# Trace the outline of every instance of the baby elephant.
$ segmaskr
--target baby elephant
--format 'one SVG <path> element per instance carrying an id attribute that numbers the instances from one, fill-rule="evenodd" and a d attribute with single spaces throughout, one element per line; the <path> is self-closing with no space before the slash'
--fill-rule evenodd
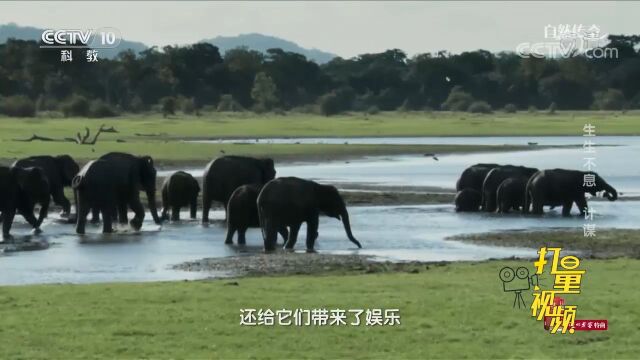
<path id="1" fill-rule="evenodd" d="M 232 244 L 233 237 L 236 231 L 238 232 L 238 244 L 242 245 L 246 244 L 245 234 L 247 229 L 251 227 L 260 227 L 258 210 L 257 205 L 257 199 L 263 185 L 259 184 L 250 184 L 238 187 L 232 194 L 227 205 L 227 225 L 226 244 Z M 285 241 L 288 237 L 288 231 L 286 227 L 282 227 L 279 232 Z"/>
<path id="2" fill-rule="evenodd" d="M 196 219 L 198 196 L 200 191 L 200 187 L 197 181 L 191 174 L 181 171 L 177 171 L 165 179 L 161 189 L 163 210 L 160 217 L 165 220 L 168 219 L 169 208 L 171 211 L 171 221 L 179 221 L 181 207 L 190 206 L 190 215 L 191 219 Z"/>
<path id="3" fill-rule="evenodd" d="M 508 213 L 511 209 L 518 211 L 524 206 L 525 200 L 525 191 L 528 178 L 526 177 L 512 177 L 504 180 L 499 186 L 497 190 L 496 200 L 497 204 L 497 212 L 502 213 Z"/>
<path id="4" fill-rule="evenodd" d="M 454 201 L 455 205 L 455 212 L 470 212 L 479 211 L 481 203 L 481 193 L 475 189 L 469 188 L 465 188 L 458 192 L 455 197 Z"/>

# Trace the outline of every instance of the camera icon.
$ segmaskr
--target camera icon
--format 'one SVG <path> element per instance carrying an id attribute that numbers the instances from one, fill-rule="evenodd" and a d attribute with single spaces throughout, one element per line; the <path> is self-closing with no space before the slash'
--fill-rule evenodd
<path id="1" fill-rule="evenodd" d="M 514 292 L 515 295 L 513 307 L 515 308 L 517 303 L 518 308 L 527 307 L 522 296 L 522 291 L 530 290 L 532 286 L 535 287 L 539 285 L 537 275 L 529 275 L 529 270 L 524 267 L 519 267 L 515 270 L 510 267 L 505 267 L 500 270 L 499 275 L 500 280 L 503 282 L 503 292 Z"/>

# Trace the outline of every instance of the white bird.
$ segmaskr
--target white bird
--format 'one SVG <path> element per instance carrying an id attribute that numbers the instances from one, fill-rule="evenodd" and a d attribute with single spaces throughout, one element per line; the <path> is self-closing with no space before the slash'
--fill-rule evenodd
<path id="1" fill-rule="evenodd" d="M 452 81 L 451 80 L 448 76 L 445 76 L 445 80 L 448 82 Z"/>

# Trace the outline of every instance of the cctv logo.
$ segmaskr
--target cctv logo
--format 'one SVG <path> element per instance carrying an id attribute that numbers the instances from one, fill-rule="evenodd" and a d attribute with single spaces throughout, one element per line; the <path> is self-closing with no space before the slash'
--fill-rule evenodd
<path id="1" fill-rule="evenodd" d="M 53 30 L 49 29 L 42 32 L 41 39 L 43 43 L 49 46 L 63 47 L 78 46 L 78 45 L 83 47 L 88 46 L 93 30 Z"/>
<path id="2" fill-rule="evenodd" d="M 66 29 L 58 30 L 48 29 L 42 32 L 41 39 L 42 43 L 39 48 L 85 48 L 89 47 L 95 49 L 116 48 L 120 43 L 122 39 L 119 29 L 107 27 L 96 29 Z"/>

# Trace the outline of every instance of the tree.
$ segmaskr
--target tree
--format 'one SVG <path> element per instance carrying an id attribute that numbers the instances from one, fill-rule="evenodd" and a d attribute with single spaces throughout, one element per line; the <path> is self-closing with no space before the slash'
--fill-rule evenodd
<path id="1" fill-rule="evenodd" d="M 168 96 L 169 97 L 165 97 L 160 100 L 161 110 L 164 118 L 165 117 L 176 114 L 175 113 L 176 105 L 176 100 L 174 97 Z"/>
<path id="2" fill-rule="evenodd" d="M 278 103 L 277 88 L 273 80 L 265 72 L 261 72 L 256 75 L 253 87 L 251 91 L 251 96 L 255 103 L 256 108 L 265 111 L 271 110 Z"/>

